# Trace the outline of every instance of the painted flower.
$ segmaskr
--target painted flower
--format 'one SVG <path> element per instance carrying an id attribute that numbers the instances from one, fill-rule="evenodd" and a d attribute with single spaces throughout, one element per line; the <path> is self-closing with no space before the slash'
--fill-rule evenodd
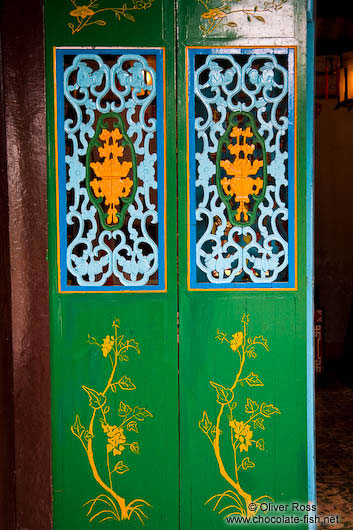
<path id="1" fill-rule="evenodd" d="M 222 75 L 223 69 L 223 68 L 216 63 L 217 62 L 211 60 L 209 63 L 209 68 L 210 70 L 208 82 L 212 87 L 221 86 L 223 82 L 224 78 L 223 73 Z"/>
<path id="2" fill-rule="evenodd" d="M 155 181 L 154 177 L 155 175 L 155 170 L 154 165 L 156 161 L 157 157 L 158 156 L 154 153 L 153 155 L 146 155 L 146 156 L 143 161 L 139 164 L 138 169 L 138 178 L 144 182 L 145 183 L 153 184 Z"/>
<path id="3" fill-rule="evenodd" d="M 272 86 L 274 83 L 274 72 L 273 65 L 271 62 L 267 62 L 259 69 L 262 73 L 261 77 L 261 81 L 263 85 L 267 85 Z"/>
<path id="4" fill-rule="evenodd" d="M 227 13 L 226 13 L 218 8 L 213 8 L 215 9 L 210 9 L 210 10 L 202 14 L 201 17 L 205 19 L 210 19 L 214 20 L 221 19 L 227 16 Z"/>
<path id="5" fill-rule="evenodd" d="M 134 8 L 137 9 L 143 9 L 145 10 L 151 7 L 152 5 L 152 0 L 133 0 Z"/>
<path id="6" fill-rule="evenodd" d="M 235 351 L 242 345 L 243 337 L 243 333 L 240 331 L 232 335 L 233 339 L 230 342 L 230 346 L 233 351 Z"/>
<path id="7" fill-rule="evenodd" d="M 126 437 L 124 434 L 124 430 L 122 427 L 112 426 L 106 423 L 102 423 L 102 427 L 103 431 L 107 434 L 107 451 L 109 452 L 113 451 L 113 456 L 120 455 L 125 448 L 123 444 L 127 443 L 126 442 Z"/>
<path id="8" fill-rule="evenodd" d="M 91 16 L 95 14 L 95 11 L 91 9 L 87 6 L 80 6 L 70 12 L 70 15 L 76 17 L 86 18 L 87 16 Z"/>
<path id="9" fill-rule="evenodd" d="M 209 179 L 213 177 L 214 176 L 216 172 L 215 165 L 212 163 L 207 154 L 203 154 L 197 153 L 196 155 L 196 159 L 197 159 L 199 163 L 198 168 L 198 173 L 199 181 L 202 182 L 208 183 Z"/>
<path id="10" fill-rule="evenodd" d="M 103 342 L 101 346 L 103 355 L 105 358 L 109 354 L 113 347 L 114 343 L 114 337 L 108 335 L 103 339 Z"/>
<path id="11" fill-rule="evenodd" d="M 233 429 L 234 433 L 234 437 L 235 441 L 239 443 L 240 451 L 248 451 L 248 447 L 251 446 L 252 442 L 253 433 L 249 425 L 244 424 L 244 422 L 239 422 L 235 421 L 230 421 L 229 425 Z"/>
<path id="12" fill-rule="evenodd" d="M 256 85 L 258 83 L 259 75 L 258 71 L 255 69 L 249 68 L 245 71 L 248 75 L 250 82 L 254 85 Z"/>
<path id="13" fill-rule="evenodd" d="M 70 179 L 69 183 L 67 185 L 67 189 L 72 189 L 72 187 L 76 187 L 85 179 L 85 175 L 86 171 L 83 165 L 78 159 L 77 157 L 66 156 L 65 160 L 69 165 L 69 171 L 68 171 Z"/>

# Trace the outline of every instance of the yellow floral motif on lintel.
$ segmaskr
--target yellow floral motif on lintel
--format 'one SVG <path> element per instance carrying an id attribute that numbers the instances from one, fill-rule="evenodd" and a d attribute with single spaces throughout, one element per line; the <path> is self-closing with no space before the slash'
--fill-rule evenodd
<path id="1" fill-rule="evenodd" d="M 134 22 L 136 21 L 133 12 L 142 10 L 145 11 L 149 9 L 155 0 L 132 0 L 128 6 L 128 2 L 124 2 L 121 7 L 99 7 L 98 0 L 92 0 L 86 5 L 78 5 L 76 0 L 70 0 L 74 7 L 70 12 L 70 16 L 76 18 L 76 24 L 69 22 L 68 26 L 71 30 L 72 34 L 78 33 L 83 29 L 89 26 L 106 26 L 107 22 L 102 18 L 107 13 L 113 13 L 117 21 L 124 19 Z"/>
<path id="2" fill-rule="evenodd" d="M 222 28 L 224 32 L 230 29 L 236 28 L 245 21 L 250 22 L 257 21 L 266 23 L 264 16 L 269 12 L 279 11 L 288 0 L 265 0 L 262 6 L 260 1 L 255 1 L 253 7 L 249 6 L 243 7 L 239 4 L 240 0 L 224 0 L 215 2 L 211 0 L 195 0 L 203 6 L 204 10 L 201 14 L 201 23 L 199 27 L 203 37 L 209 36 L 218 28 Z"/>

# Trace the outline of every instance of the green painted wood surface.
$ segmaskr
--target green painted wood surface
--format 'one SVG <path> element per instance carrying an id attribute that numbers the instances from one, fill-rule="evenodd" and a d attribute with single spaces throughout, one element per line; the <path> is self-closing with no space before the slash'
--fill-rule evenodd
<path id="1" fill-rule="evenodd" d="M 45 5 L 47 96 L 49 236 L 51 324 L 52 430 L 53 492 L 53 525 L 55 530 L 82 530 L 95 527 L 116 528 L 119 524 L 132 529 L 142 527 L 136 511 L 124 522 L 108 519 L 100 526 L 99 519 L 111 516 L 108 512 L 90 522 L 90 517 L 104 509 L 113 510 L 112 506 L 104 504 L 105 497 L 94 506 L 88 518 L 86 515 L 91 506 L 84 503 L 106 493 L 94 478 L 87 454 L 80 440 L 71 433 L 71 425 L 77 435 L 83 433 L 83 440 L 88 448 L 89 439 L 84 439 L 94 409 L 89 406 L 89 396 L 81 386 L 103 393 L 112 369 L 108 356 L 104 357 L 102 347 L 89 343 L 88 333 L 101 345 L 108 334 L 114 336 L 113 321 L 117 316 L 120 320 L 119 335 L 124 334 L 124 341 L 134 338 L 140 345 L 140 355 L 133 349 L 128 350 L 129 361 L 120 362 L 114 383 L 126 374 L 137 388 L 132 391 L 123 391 L 117 386 L 117 393 L 107 392 L 105 406 L 111 406 L 106 420 L 111 426 L 118 425 L 122 418 L 118 413 L 120 402 L 148 410 L 154 417 L 140 411 L 140 416 L 132 418 L 137 424 L 139 432 L 125 428 L 124 433 L 129 443 L 138 442 L 140 454 L 130 451 L 129 447 L 114 456 L 110 453 L 112 466 L 121 461 L 131 469 L 127 473 L 113 473 L 113 489 L 129 503 L 135 499 L 144 499 L 150 506 L 135 501 L 134 506 L 142 508 L 148 517 L 145 521 L 145 527 L 155 530 L 174 530 L 178 528 L 178 384 L 176 249 L 175 109 L 174 60 L 174 6 L 168 1 L 146 2 L 146 8 L 134 12 L 136 23 L 124 17 L 119 21 L 111 11 L 101 14 L 107 24 L 86 26 L 73 33 L 67 24 L 78 21 L 69 13 L 76 8 L 69 0 L 59 3 L 48 0 Z M 53 46 L 148 47 L 165 47 L 166 59 L 166 127 L 168 131 L 166 151 L 167 193 L 167 235 L 168 291 L 164 293 L 78 293 L 58 294 L 56 225 L 53 54 Z M 106 463 L 106 434 L 96 419 L 94 426 L 95 461 L 102 477 L 108 483 Z M 102 2 L 100 7 L 111 7 L 117 2 Z M 81 422 L 75 423 L 77 413 Z M 88 18 L 81 16 L 82 24 Z"/>
<path id="2" fill-rule="evenodd" d="M 216 387 L 210 381 L 231 388 L 240 366 L 240 360 L 229 344 L 216 339 L 218 331 L 226 333 L 229 339 L 243 329 L 242 316 L 249 315 L 248 337 L 261 335 L 268 340 L 268 352 L 261 344 L 256 347 L 257 358 L 246 358 L 241 377 L 257 374 L 265 386 L 250 386 L 245 382 L 236 386 L 234 418 L 244 422 L 250 417 L 245 408 L 249 400 L 274 405 L 282 412 L 263 417 L 265 430 L 251 426 L 253 440 L 263 439 L 265 450 L 258 450 L 253 444 L 237 454 L 239 466 L 247 456 L 256 466 L 238 472 L 237 481 L 230 441 L 229 412 L 223 414 L 219 425 L 222 462 L 231 478 L 251 497 L 252 502 L 264 495 L 271 497 L 276 504 L 293 502 L 308 504 L 307 444 L 306 319 L 305 231 L 306 215 L 305 209 L 306 161 L 305 128 L 305 2 L 298 4 L 295 14 L 294 38 L 286 40 L 265 38 L 274 28 L 259 21 L 262 33 L 259 38 L 246 38 L 247 21 L 236 29 L 230 26 L 204 37 L 198 26 L 210 21 L 200 15 L 221 2 L 192 2 L 180 0 L 178 17 L 179 43 L 177 60 L 178 74 L 179 215 L 180 327 L 181 507 L 181 528 L 190 530 L 204 528 L 215 530 L 227 526 L 223 518 L 227 513 L 240 513 L 243 495 L 216 497 L 205 506 L 206 501 L 216 495 L 237 490 L 223 477 L 215 455 L 216 451 L 205 433 L 209 427 L 208 420 L 214 425 L 222 406 L 231 396 L 220 396 L 218 404 Z M 297 185 L 298 289 L 293 291 L 189 291 L 187 281 L 187 172 L 187 125 L 185 55 L 185 46 L 233 46 L 252 47 L 263 45 L 297 45 L 297 103 L 298 107 L 297 164 Z M 272 528 L 271 525 L 256 524 L 257 528 Z M 295 527 L 307 529 L 308 524 L 302 523 Z"/>

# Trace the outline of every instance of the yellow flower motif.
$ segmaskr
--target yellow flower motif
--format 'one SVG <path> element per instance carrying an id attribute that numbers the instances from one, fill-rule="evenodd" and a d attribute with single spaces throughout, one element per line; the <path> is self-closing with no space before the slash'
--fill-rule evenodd
<path id="1" fill-rule="evenodd" d="M 133 0 L 134 8 L 139 10 L 143 9 L 145 10 L 151 7 L 152 5 L 152 0 L 151 1 L 141 0 Z"/>
<path id="2" fill-rule="evenodd" d="M 227 16 L 227 14 L 219 9 L 220 8 L 216 8 L 214 9 L 210 9 L 209 11 L 202 14 L 201 17 L 205 19 L 212 19 L 214 20 L 221 19 Z"/>
<path id="3" fill-rule="evenodd" d="M 95 14 L 95 11 L 91 9 L 87 6 L 80 6 L 70 12 L 70 15 L 76 17 L 86 18 L 87 16 L 91 16 Z"/>
<path id="4" fill-rule="evenodd" d="M 230 427 L 234 430 L 234 437 L 236 442 L 239 442 L 240 446 L 240 452 L 244 451 L 248 451 L 248 447 L 252 444 L 252 440 L 253 434 L 249 425 L 245 425 L 244 422 L 238 422 L 234 420 L 229 423 Z"/>
<path id="5" fill-rule="evenodd" d="M 124 434 L 124 429 L 121 427 L 111 426 L 106 423 L 102 423 L 103 431 L 107 434 L 108 440 L 107 447 L 107 451 L 109 452 L 113 451 L 114 456 L 120 455 L 125 448 L 123 444 L 126 442 L 126 437 Z"/>
<path id="6" fill-rule="evenodd" d="M 243 338 L 243 334 L 241 331 L 232 335 L 233 339 L 230 342 L 230 346 L 233 351 L 236 351 L 242 344 Z"/>
<path id="7" fill-rule="evenodd" d="M 103 338 L 103 342 L 101 346 L 103 355 L 105 358 L 109 354 L 113 347 L 114 343 L 114 337 L 110 337 L 109 334 L 108 334 L 104 340 Z"/>

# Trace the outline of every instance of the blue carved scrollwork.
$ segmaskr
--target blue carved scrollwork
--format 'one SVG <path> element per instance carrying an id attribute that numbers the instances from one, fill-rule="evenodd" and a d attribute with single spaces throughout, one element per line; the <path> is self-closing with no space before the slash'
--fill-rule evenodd
<path id="1" fill-rule="evenodd" d="M 195 66 L 193 76 L 190 80 L 190 148 L 196 152 L 190 155 L 190 215 L 191 221 L 190 254 L 191 288 L 274 287 L 284 288 L 291 287 L 293 282 L 294 252 L 294 187 L 293 150 L 294 138 L 294 68 L 292 59 L 290 69 L 288 56 L 294 49 L 287 49 L 279 54 L 243 49 L 235 53 L 225 53 L 221 50 L 195 50 L 189 50 L 189 60 L 193 59 Z M 220 141 L 229 127 L 229 120 L 235 113 L 251 116 L 262 139 L 266 151 L 268 180 L 264 196 L 257 207 L 255 219 L 246 226 L 230 221 L 226 206 L 221 199 L 215 176 L 217 172 L 216 156 L 219 151 Z"/>
<path id="2" fill-rule="evenodd" d="M 65 228 L 61 216 L 60 221 L 61 246 L 65 245 L 68 285 L 62 285 L 63 289 L 71 289 L 73 285 L 84 290 L 96 289 L 103 286 L 108 290 L 138 289 L 143 286 L 160 289 L 164 287 L 163 269 L 163 249 L 159 243 L 164 239 L 163 233 L 164 227 L 158 225 L 158 213 L 163 206 L 160 196 L 156 192 L 160 178 L 163 183 L 163 163 L 159 166 L 157 160 L 158 143 L 164 141 L 163 134 L 156 134 L 159 127 L 163 130 L 163 123 L 157 123 L 156 106 L 164 103 L 157 94 L 156 70 L 142 54 L 110 50 L 95 53 L 82 51 L 71 55 L 67 66 L 63 63 L 63 97 L 66 101 L 63 113 L 65 155 L 62 147 L 61 156 L 65 156 L 66 170 L 66 197 L 60 194 L 60 205 L 66 204 Z M 96 132 L 97 122 L 100 116 L 113 113 L 124 119 L 126 132 L 132 143 L 137 159 L 137 186 L 133 201 L 128 207 L 124 225 L 115 230 L 107 230 L 101 224 L 96 208 L 92 202 L 85 184 L 86 160 L 87 149 Z M 149 56 L 156 54 L 155 63 L 163 57 L 159 53 L 148 50 Z M 161 110 L 159 116 L 164 117 Z"/>

